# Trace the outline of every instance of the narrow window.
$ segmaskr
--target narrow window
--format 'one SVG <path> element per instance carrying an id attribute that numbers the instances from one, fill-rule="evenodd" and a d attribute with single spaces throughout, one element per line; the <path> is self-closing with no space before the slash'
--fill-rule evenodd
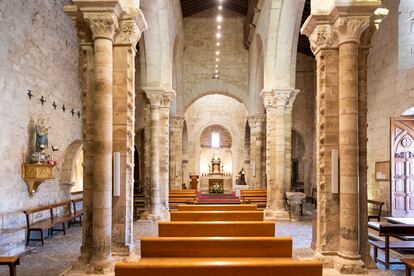
<path id="1" fill-rule="evenodd" d="M 213 132 L 211 135 L 211 147 L 214 148 L 220 148 L 220 136 L 219 132 Z"/>

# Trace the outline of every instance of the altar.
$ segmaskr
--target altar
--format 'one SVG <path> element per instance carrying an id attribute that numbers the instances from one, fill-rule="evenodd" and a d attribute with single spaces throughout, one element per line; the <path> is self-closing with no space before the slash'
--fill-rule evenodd
<path id="1" fill-rule="evenodd" d="M 209 165 L 209 172 L 201 175 L 199 183 L 198 191 L 205 193 L 232 193 L 233 190 L 232 185 L 232 178 L 231 174 L 223 172 L 223 165 L 216 151 Z"/>

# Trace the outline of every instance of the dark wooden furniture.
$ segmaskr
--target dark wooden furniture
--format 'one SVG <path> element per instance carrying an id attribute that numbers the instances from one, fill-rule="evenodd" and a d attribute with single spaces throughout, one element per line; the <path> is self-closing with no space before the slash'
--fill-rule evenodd
<path id="1" fill-rule="evenodd" d="M 401 261 L 406 267 L 406 271 L 405 275 L 407 276 L 411 276 L 411 270 L 414 269 L 414 259 L 401 259 Z"/>
<path id="2" fill-rule="evenodd" d="M 171 221 L 263 221 L 264 217 L 263 216 L 263 211 L 170 211 Z"/>
<path id="3" fill-rule="evenodd" d="M 292 237 L 200 237 L 140 237 L 141 251 L 141 258 L 194 258 L 215 257 L 219 258 L 234 257 L 267 257 L 292 258 Z"/>
<path id="4" fill-rule="evenodd" d="M 368 215 L 368 221 L 370 221 L 370 219 L 375 219 L 378 221 L 380 221 L 383 205 L 385 204 L 384 202 L 372 200 L 368 200 L 367 203 L 373 205 L 372 211 L 375 213 L 369 214 Z"/>
<path id="5" fill-rule="evenodd" d="M 197 191 L 193 189 L 188 189 L 190 190 L 171 190 L 169 193 L 169 208 L 172 209 L 177 209 L 177 206 L 181 204 L 195 204 L 197 200 Z"/>
<path id="6" fill-rule="evenodd" d="M 230 276 L 272 275 L 307 276 L 322 276 L 322 263 L 319 261 L 299 261 L 288 258 L 149 258 L 145 258 L 133 263 L 117 263 L 115 266 L 115 276 L 130 276 L 134 275 L 147 276 L 159 275 L 178 276 L 191 276 L 195 275 L 200 276 L 223 275 Z"/>
<path id="7" fill-rule="evenodd" d="M 71 224 L 79 223 L 80 227 L 82 224 L 83 208 L 83 206 L 81 210 L 78 205 L 81 201 L 83 204 L 83 198 L 81 197 L 82 198 L 73 199 L 71 200 L 73 209 L 72 217 L 73 219 L 71 222 Z"/>
<path id="8" fill-rule="evenodd" d="M 73 214 L 71 209 L 71 205 L 72 201 L 63 202 L 30 209 L 23 211 L 26 217 L 27 231 L 27 236 L 26 245 L 29 245 L 30 241 L 41 241 L 44 246 L 44 231 L 47 229 L 51 236 L 55 232 L 62 232 L 66 235 L 66 223 L 71 222 L 74 218 L 79 217 L 79 213 L 77 214 Z M 34 222 L 30 219 L 32 215 L 37 213 L 46 212 L 48 210 L 49 216 L 39 221 Z M 40 235 L 39 239 L 30 237 L 32 232 L 39 232 Z M 61 224 L 62 228 L 56 230 L 55 226 Z M 62 209 L 62 213 L 58 213 L 58 208 Z"/>
<path id="9" fill-rule="evenodd" d="M 379 223 L 379 236 L 384 236 L 386 241 L 376 240 L 370 240 L 369 242 L 374 248 L 374 261 L 384 263 L 386 269 L 389 269 L 389 264 L 399 264 L 402 262 L 390 262 L 389 257 L 389 253 L 390 249 L 402 250 L 405 249 L 414 249 L 414 241 L 406 241 L 402 240 L 394 241 L 390 241 L 390 237 L 409 236 L 414 235 L 414 225 L 391 224 L 385 223 Z M 378 249 L 384 250 L 385 258 L 386 259 L 382 260 L 378 258 Z"/>
<path id="10" fill-rule="evenodd" d="M 0 265 L 5 265 L 9 266 L 9 268 L 10 276 L 16 276 L 16 266 L 20 264 L 20 261 L 19 256 L 0 256 Z"/>
<path id="11" fill-rule="evenodd" d="M 275 237 L 275 223 L 270 221 L 256 221 L 252 222 L 248 221 L 242 222 L 221 222 L 216 221 L 212 222 L 160 222 L 158 227 L 159 237 Z"/>

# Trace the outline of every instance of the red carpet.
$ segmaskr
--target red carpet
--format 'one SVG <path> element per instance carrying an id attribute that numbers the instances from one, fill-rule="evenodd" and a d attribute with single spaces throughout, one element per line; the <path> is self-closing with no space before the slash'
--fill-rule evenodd
<path id="1" fill-rule="evenodd" d="M 229 194 L 206 194 L 198 193 L 197 196 L 197 203 L 206 204 L 236 204 L 240 203 L 240 199 L 234 195 L 236 194 L 235 193 Z"/>

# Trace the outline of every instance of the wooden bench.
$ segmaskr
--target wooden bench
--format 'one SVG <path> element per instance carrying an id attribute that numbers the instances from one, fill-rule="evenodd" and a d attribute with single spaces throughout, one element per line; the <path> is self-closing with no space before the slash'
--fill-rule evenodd
<path id="1" fill-rule="evenodd" d="M 172 258 L 227 257 L 279 257 L 292 258 L 292 237 L 141 237 L 141 258 Z"/>
<path id="2" fill-rule="evenodd" d="M 171 211 L 170 214 L 171 221 L 263 221 L 263 211 Z"/>
<path id="3" fill-rule="evenodd" d="M 267 203 L 267 190 L 261 189 L 251 189 L 249 190 L 240 190 L 240 195 L 241 203 L 244 204 L 256 204 L 258 208 L 265 208 Z"/>
<path id="4" fill-rule="evenodd" d="M 197 200 L 197 191 L 195 190 L 173 190 L 169 192 L 169 208 L 172 209 L 176 209 L 178 205 L 183 204 L 195 204 Z"/>
<path id="5" fill-rule="evenodd" d="M 399 264 L 402 262 L 390 262 L 389 257 L 389 253 L 390 249 L 402 250 L 407 249 L 414 249 L 414 241 L 390 241 L 390 237 L 394 236 L 395 237 L 402 236 L 413 235 L 414 231 L 414 225 L 390 224 L 380 223 L 379 228 L 379 236 L 384 236 L 386 241 L 376 240 L 370 240 L 369 242 L 374 248 L 374 261 L 384 263 L 386 269 L 389 269 L 389 264 Z M 378 249 L 383 250 L 385 255 L 385 260 L 378 259 Z"/>
<path id="6" fill-rule="evenodd" d="M 374 207 L 371 209 L 376 212 L 374 213 L 376 214 L 369 214 L 368 217 L 368 221 L 370 221 L 370 219 L 376 219 L 379 223 L 381 216 L 381 214 L 383 206 L 385 203 L 380 201 L 370 200 L 367 201 L 368 204 L 372 204 Z"/>
<path id="7" fill-rule="evenodd" d="M 73 218 L 71 211 L 71 200 L 66 202 L 58 203 L 26 210 L 23 211 L 26 217 L 27 231 L 27 236 L 26 245 L 29 245 L 30 241 L 41 241 L 44 246 L 44 236 L 43 231 L 48 230 L 52 236 L 54 231 L 61 231 L 66 235 L 66 223 L 71 221 Z M 48 211 L 50 216 L 37 222 L 31 223 L 30 216 L 37 213 L 46 212 L 44 211 Z M 63 206 L 65 210 L 62 215 L 57 215 L 54 210 Z M 31 238 L 31 232 L 40 232 L 40 239 Z M 54 226 L 62 223 L 62 229 L 55 229 Z"/>
<path id="8" fill-rule="evenodd" d="M 195 276 L 193 275 L 202 276 L 221 275 L 232 276 L 271 275 L 308 276 L 322 276 L 322 263 L 318 261 L 297 261 L 290 258 L 180 258 L 144 258 L 137 262 L 131 263 L 117 263 L 115 266 L 115 276 L 130 276 L 134 275 L 147 276 Z"/>
<path id="9" fill-rule="evenodd" d="M 73 221 L 71 222 L 72 224 L 79 223 L 79 225 L 82 225 L 83 208 L 79 210 L 77 205 L 79 202 L 83 202 L 83 198 L 78 198 L 76 199 L 72 199 L 71 202 L 72 200 L 73 211 L 72 215 Z"/>
<path id="10" fill-rule="evenodd" d="M 414 269 L 414 259 L 401 259 L 401 262 L 406 265 L 406 270 L 404 271 L 406 271 L 405 275 L 407 276 L 411 276 L 411 270 Z"/>
<path id="11" fill-rule="evenodd" d="M 244 222 L 160 222 L 158 226 L 159 237 L 275 237 L 275 223 L 270 221 L 251 222 L 246 221 Z"/>
<path id="12" fill-rule="evenodd" d="M 243 205 L 233 204 L 226 205 L 212 204 L 201 205 L 195 204 L 197 205 L 178 205 L 177 208 L 178 211 L 255 211 L 257 210 L 257 206 L 253 204 L 241 204 Z"/>
<path id="13" fill-rule="evenodd" d="M 9 266 L 9 268 L 10 276 L 16 276 L 16 266 L 20 264 L 20 261 L 19 256 L 0 256 L 0 265 L 5 265 Z"/>

